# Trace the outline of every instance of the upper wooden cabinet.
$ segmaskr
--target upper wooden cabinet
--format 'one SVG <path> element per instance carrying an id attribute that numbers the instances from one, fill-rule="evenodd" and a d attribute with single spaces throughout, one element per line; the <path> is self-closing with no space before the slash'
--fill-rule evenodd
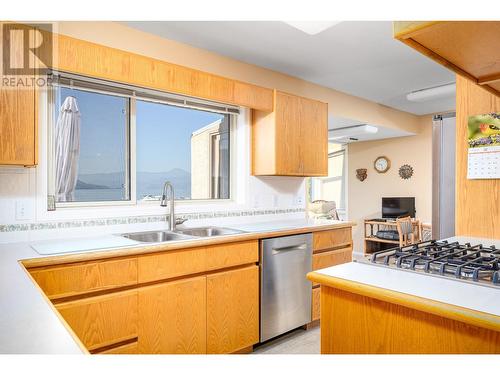
<path id="1" fill-rule="evenodd" d="M 58 53 L 55 68 L 64 71 L 133 85 L 148 88 L 190 96 L 267 111 L 272 111 L 272 90 L 270 89 L 223 77 L 145 56 L 61 35 L 55 35 Z"/>
<path id="2" fill-rule="evenodd" d="M 274 90 L 274 107 L 271 113 L 255 110 L 253 112 L 252 137 L 252 174 L 257 175 L 306 176 L 326 176 L 328 172 L 328 107 L 326 103 Z"/>
<path id="3" fill-rule="evenodd" d="M 2 76 L 2 83 L 5 79 L 10 85 L 0 84 L 0 165 L 10 165 L 33 166 L 37 164 L 36 150 L 37 144 L 36 136 L 35 105 L 35 90 L 33 84 L 33 76 Z M 23 54 L 22 44 L 24 39 L 15 37 L 16 34 L 5 36 L 10 39 L 10 62 L 16 67 L 21 66 Z M 14 84 L 17 82 L 23 82 L 30 83 L 30 85 L 24 85 Z M 4 64 L 10 63 L 4 60 Z"/>
<path id="4" fill-rule="evenodd" d="M 14 88 L 0 87 L 0 165 L 9 165 L 32 166 L 36 165 L 36 152 L 35 93 L 33 88 Z"/>
<path id="5" fill-rule="evenodd" d="M 500 50 L 498 46 L 500 39 L 500 21 L 458 21 L 436 22 L 398 21 L 394 23 L 394 37 L 449 69 L 483 87 L 495 95 L 500 96 Z"/>

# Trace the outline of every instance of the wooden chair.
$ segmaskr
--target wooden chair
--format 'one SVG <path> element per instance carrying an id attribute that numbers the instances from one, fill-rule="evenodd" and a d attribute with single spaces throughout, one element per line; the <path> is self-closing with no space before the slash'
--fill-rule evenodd
<path id="1" fill-rule="evenodd" d="M 420 230 L 421 227 L 418 220 L 412 220 L 410 216 L 399 218 L 396 219 L 397 230 L 399 237 L 399 245 L 400 247 L 408 245 L 419 242 L 421 237 Z"/>
<path id="2" fill-rule="evenodd" d="M 420 234 L 420 240 L 423 241 L 430 241 L 432 238 L 432 228 L 431 224 L 424 223 L 420 222 L 419 230 Z"/>

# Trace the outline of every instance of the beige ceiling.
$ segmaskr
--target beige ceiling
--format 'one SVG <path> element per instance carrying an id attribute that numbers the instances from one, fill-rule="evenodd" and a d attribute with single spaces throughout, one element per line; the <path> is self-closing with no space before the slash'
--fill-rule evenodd
<path id="1" fill-rule="evenodd" d="M 347 21 L 339 23 L 317 35 L 309 35 L 281 21 L 147 21 L 142 22 L 125 22 L 128 26 L 214 52 L 242 61 L 278 71 L 401 110 L 419 115 L 454 110 L 455 98 L 451 96 L 447 98 L 418 103 L 407 101 L 406 94 L 413 91 L 454 82 L 454 74 L 432 61 L 392 38 L 392 23 L 388 21 Z"/>

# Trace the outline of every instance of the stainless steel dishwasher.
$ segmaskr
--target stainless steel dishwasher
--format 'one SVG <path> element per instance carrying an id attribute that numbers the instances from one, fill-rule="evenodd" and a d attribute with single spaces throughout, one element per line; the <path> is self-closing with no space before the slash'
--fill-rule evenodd
<path id="1" fill-rule="evenodd" d="M 312 233 L 300 235 L 295 235 L 261 240 L 261 309 L 260 342 L 266 341 L 274 337 L 310 322 L 311 318 L 311 282 L 306 278 L 306 274 L 312 270 Z"/>

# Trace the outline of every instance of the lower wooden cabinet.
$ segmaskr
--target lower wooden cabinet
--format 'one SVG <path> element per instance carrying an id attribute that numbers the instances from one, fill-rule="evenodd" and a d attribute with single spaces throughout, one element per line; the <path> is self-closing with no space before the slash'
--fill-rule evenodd
<path id="1" fill-rule="evenodd" d="M 353 261 L 352 260 L 352 247 L 348 247 L 346 248 L 333 250 L 320 253 L 313 254 L 313 260 L 312 267 L 313 271 Z M 318 283 L 313 282 L 312 297 L 312 321 L 320 319 L 320 288 Z"/>
<path id="2" fill-rule="evenodd" d="M 139 336 L 138 345 L 138 352 L 144 354 L 206 354 L 207 302 L 206 276 L 201 276 L 139 288 L 138 294 L 139 318 L 138 329 Z"/>
<path id="3" fill-rule="evenodd" d="M 144 354 L 178 354 L 231 353 L 253 345 L 259 341 L 259 266 L 252 266 L 220 272 L 212 274 L 142 287 L 138 291 L 138 352 Z"/>
<path id="4" fill-rule="evenodd" d="M 259 341 L 259 267 L 254 265 L 249 267 L 212 274 L 207 276 L 207 353 L 232 353 L 241 349 L 251 346 Z"/>
<path id="5" fill-rule="evenodd" d="M 157 253 L 134 257 L 92 261 L 62 265 L 27 267 L 33 278 L 50 298 L 61 315 L 91 354 L 224 354 L 244 351 L 259 342 L 259 291 L 258 240 L 240 242 Z M 313 270 L 351 261 L 351 247 L 319 250 L 313 254 Z M 319 288 L 312 288 L 312 320 L 319 319 Z M 318 237 L 328 245 L 332 243 L 345 243 L 344 239 L 324 235 Z"/>

